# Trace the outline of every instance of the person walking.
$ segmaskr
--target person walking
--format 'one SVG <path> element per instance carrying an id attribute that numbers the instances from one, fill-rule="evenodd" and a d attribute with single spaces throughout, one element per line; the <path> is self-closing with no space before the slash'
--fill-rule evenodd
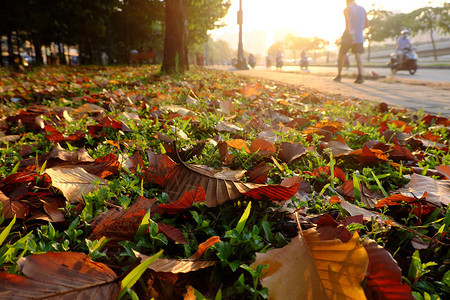
<path id="1" fill-rule="evenodd" d="M 355 56 L 358 71 L 358 75 L 354 83 L 364 83 L 363 70 L 362 55 L 364 52 L 363 42 L 364 44 L 364 36 L 363 31 L 368 25 L 367 13 L 363 7 L 356 4 L 354 0 L 346 0 L 347 6 L 344 10 L 345 24 L 345 30 L 341 39 L 341 44 L 338 56 L 338 75 L 332 80 L 339 82 L 341 81 L 341 73 L 343 68 L 345 56 L 350 49 Z"/>

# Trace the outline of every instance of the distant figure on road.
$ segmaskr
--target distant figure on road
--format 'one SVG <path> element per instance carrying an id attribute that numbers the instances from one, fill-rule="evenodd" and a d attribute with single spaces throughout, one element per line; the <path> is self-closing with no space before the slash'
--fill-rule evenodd
<path id="1" fill-rule="evenodd" d="M 347 6 L 344 10 L 345 24 L 346 27 L 341 40 L 341 44 L 338 56 L 338 73 L 334 80 L 335 81 L 340 82 L 342 69 L 344 64 L 345 56 L 350 49 L 355 56 L 358 72 L 357 79 L 353 82 L 358 83 L 364 83 L 363 70 L 362 55 L 364 52 L 363 42 L 364 44 L 364 36 L 363 31 L 368 25 L 368 21 L 366 12 L 364 8 L 356 4 L 354 0 L 346 0 Z"/>
<path id="2" fill-rule="evenodd" d="M 266 57 L 266 68 L 269 69 L 272 65 L 272 59 L 269 53 Z"/>
<path id="3" fill-rule="evenodd" d="M 408 37 L 409 31 L 405 29 L 401 31 L 401 35 L 398 39 L 397 42 L 397 46 L 396 50 L 399 58 L 399 64 L 402 64 L 404 60 L 406 51 L 406 49 L 412 47 L 412 44 Z"/>

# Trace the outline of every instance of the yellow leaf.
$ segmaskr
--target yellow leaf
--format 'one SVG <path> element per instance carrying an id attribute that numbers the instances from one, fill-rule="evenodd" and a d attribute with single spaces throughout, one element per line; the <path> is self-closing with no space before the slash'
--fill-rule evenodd
<path id="1" fill-rule="evenodd" d="M 264 275 L 261 280 L 262 285 L 269 289 L 269 299 L 366 299 L 363 288 L 361 286 L 368 264 L 368 256 L 365 249 L 359 242 L 359 237 L 356 232 L 349 241 L 345 243 L 338 239 L 320 241 L 318 232 L 313 228 L 296 237 L 286 246 L 282 248 L 271 250 L 265 253 L 258 253 L 255 262 L 250 266 L 255 270 L 257 265 L 268 265 L 263 271 Z"/>
<path id="2" fill-rule="evenodd" d="M 52 180 L 52 185 L 56 188 L 60 189 L 66 198 L 70 203 L 75 203 L 79 202 L 82 196 L 87 194 L 98 189 L 102 185 L 107 185 L 108 181 L 100 177 L 94 175 L 87 172 L 82 168 L 78 167 L 63 167 L 59 168 L 51 168 L 44 171 L 49 175 Z"/>

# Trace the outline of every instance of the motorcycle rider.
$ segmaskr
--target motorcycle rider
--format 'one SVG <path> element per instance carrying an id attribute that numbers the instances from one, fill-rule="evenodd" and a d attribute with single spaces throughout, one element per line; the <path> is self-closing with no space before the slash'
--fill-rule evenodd
<path id="1" fill-rule="evenodd" d="M 283 65 L 283 55 L 279 49 L 278 52 L 276 54 L 276 66 L 277 68 L 281 68 Z"/>
<path id="2" fill-rule="evenodd" d="M 397 46 L 396 50 L 398 57 L 398 62 L 400 66 L 404 61 L 405 59 L 405 55 L 407 51 L 407 49 L 412 47 L 412 44 L 408 37 L 409 31 L 405 29 L 401 31 L 401 35 L 398 39 L 397 42 Z"/>

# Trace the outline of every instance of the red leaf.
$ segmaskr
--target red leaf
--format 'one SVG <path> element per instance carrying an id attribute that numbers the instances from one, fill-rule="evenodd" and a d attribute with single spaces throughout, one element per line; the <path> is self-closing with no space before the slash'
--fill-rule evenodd
<path id="1" fill-rule="evenodd" d="M 81 132 L 80 130 L 75 133 L 68 136 L 69 137 L 64 137 L 62 133 L 60 133 L 57 129 L 52 126 L 48 125 L 44 126 L 44 130 L 48 132 L 50 134 L 45 137 L 50 141 L 56 142 L 67 141 L 78 141 L 85 137 L 85 133 Z"/>
<path id="2" fill-rule="evenodd" d="M 418 162 L 418 159 L 406 148 L 402 146 L 398 145 L 394 145 L 394 146 L 392 150 L 389 154 L 389 157 L 393 159 L 394 160 L 410 160 L 416 162 Z"/>
<path id="3" fill-rule="evenodd" d="M 366 285 L 365 292 L 368 300 L 385 299 L 400 300 L 404 299 L 407 300 L 414 299 L 409 285 L 402 281 L 402 273 L 397 263 L 393 258 L 390 253 L 376 243 L 372 242 L 368 244 L 363 244 L 369 257 L 369 265 L 366 272 Z"/>
<path id="4" fill-rule="evenodd" d="M 329 166 L 324 166 L 315 169 L 311 172 L 310 172 L 312 176 L 318 177 L 323 173 L 324 173 L 329 176 L 331 176 L 331 170 Z M 335 166 L 334 169 L 334 174 L 335 178 L 337 178 L 342 181 L 345 181 L 346 176 L 343 170 L 338 167 Z"/>
<path id="5" fill-rule="evenodd" d="M 149 168 L 146 170 L 144 172 L 148 181 L 152 181 L 156 184 L 161 185 L 165 185 L 166 181 L 166 177 L 172 170 L 177 164 L 171 159 L 166 155 L 156 154 L 149 150 L 147 150 L 148 157 L 149 163 Z"/>
<path id="6" fill-rule="evenodd" d="M 287 200 L 291 197 L 295 195 L 300 186 L 300 182 L 302 181 L 301 177 L 293 177 L 284 179 L 280 185 L 268 185 L 254 188 L 243 194 L 247 196 L 258 200 L 263 198 L 264 196 L 268 198 L 273 201 L 282 201 Z"/>
<path id="7" fill-rule="evenodd" d="M 158 207 L 162 209 L 165 212 L 169 214 L 176 214 L 189 208 L 192 204 L 196 202 L 205 201 L 205 192 L 201 185 L 198 185 L 197 189 L 192 191 L 188 191 L 183 194 L 179 199 L 173 202 L 166 204 L 159 204 Z"/>
<path id="8" fill-rule="evenodd" d="M 112 240 L 108 242 L 108 246 L 115 246 L 118 241 L 125 240 L 132 240 L 142 220 L 148 209 L 152 207 L 153 203 L 157 200 L 148 199 L 140 196 L 132 206 L 127 210 L 119 209 L 121 210 L 111 209 L 101 214 L 91 222 L 92 232 L 90 236 L 91 239 L 98 239 L 104 236 Z"/>
<path id="9" fill-rule="evenodd" d="M 173 226 L 166 224 L 162 223 L 158 223 L 158 227 L 159 229 L 166 237 L 175 242 L 186 245 L 190 245 L 188 241 L 181 231 Z"/>
<path id="10" fill-rule="evenodd" d="M 252 182 L 262 184 L 266 183 L 267 179 L 267 176 L 269 172 L 272 168 L 273 167 L 268 165 L 264 162 L 261 162 L 246 173 L 246 174 L 248 178 L 248 182 Z"/>

